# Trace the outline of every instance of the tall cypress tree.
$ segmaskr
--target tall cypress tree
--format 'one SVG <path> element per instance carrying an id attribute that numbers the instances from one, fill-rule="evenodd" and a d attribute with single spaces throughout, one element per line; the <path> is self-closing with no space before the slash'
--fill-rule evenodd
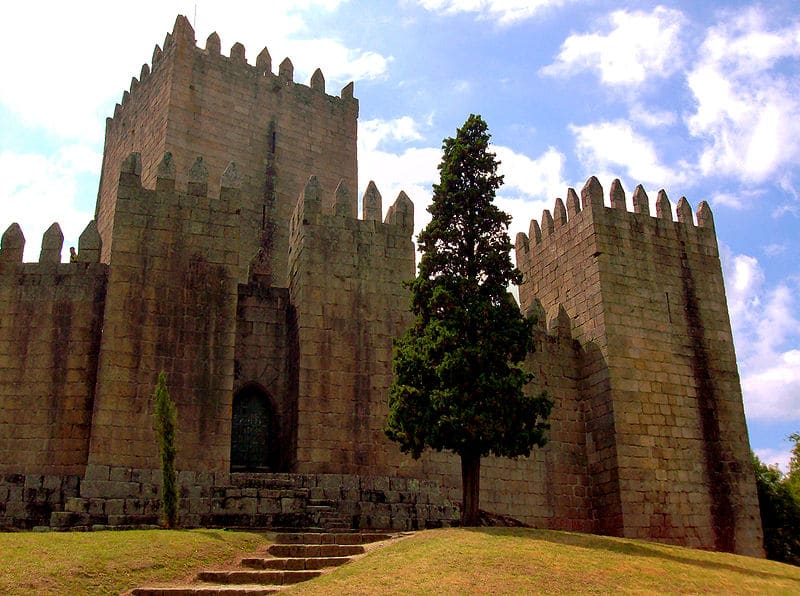
<path id="1" fill-rule="evenodd" d="M 385 430 L 387 435 L 416 459 L 427 448 L 451 450 L 460 456 L 462 473 L 462 525 L 477 525 L 479 521 L 480 459 L 490 454 L 511 457 L 530 454 L 532 447 L 545 445 L 546 420 L 552 405 L 543 393 L 532 395 L 524 389 L 532 377 L 519 366 L 533 348 L 532 321 L 522 315 L 507 286 L 521 283 L 521 273 L 512 265 L 510 257 L 511 242 L 506 229 L 512 219 L 494 204 L 495 193 L 502 183 L 494 153 L 489 151 L 490 134 L 481 116 L 471 115 L 454 137 L 444 139 L 440 182 L 433 186 L 432 219 L 417 239 L 422 254 L 417 277 L 410 283 L 414 323 L 395 344 L 394 365 L 395 378 L 389 392 L 389 413 Z"/>
<path id="2" fill-rule="evenodd" d="M 158 441 L 162 475 L 162 508 L 164 515 L 165 525 L 169 528 L 174 528 L 177 523 L 177 507 L 178 501 L 176 472 L 175 467 L 177 414 L 176 407 L 169 394 L 166 381 L 166 373 L 162 370 L 159 374 L 153 398 L 155 402 L 154 421 Z"/>

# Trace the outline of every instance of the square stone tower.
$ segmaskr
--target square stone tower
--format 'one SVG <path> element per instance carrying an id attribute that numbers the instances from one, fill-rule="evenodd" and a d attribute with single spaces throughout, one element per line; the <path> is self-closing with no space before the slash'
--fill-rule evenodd
<path id="1" fill-rule="evenodd" d="M 588 472 L 592 480 L 596 531 L 630 537 L 657 539 L 759 555 L 761 529 L 740 386 L 712 215 L 707 203 L 700 203 L 695 226 L 692 211 L 685 197 L 677 205 L 677 222 L 673 220 L 670 203 L 663 190 L 658 195 L 656 217 L 650 217 L 648 199 L 640 186 L 633 195 L 634 213 L 627 212 L 622 186 L 615 180 L 610 193 L 611 208 L 604 206 L 602 189 L 595 177 L 589 180 L 579 196 L 570 188 L 566 205 L 558 198 L 553 214 L 546 210 L 540 224 L 532 220 L 529 237 L 517 238 L 517 260 L 526 278 L 520 293 L 523 310 L 533 307 L 538 299 L 548 313 L 563 307 L 572 321 L 572 334 L 584 348 L 581 388 L 583 394 Z"/>
<path id="2" fill-rule="evenodd" d="M 292 62 L 287 58 L 280 64 L 277 76 L 272 73 L 272 60 L 266 47 L 257 55 L 255 67 L 247 63 L 243 45 L 235 42 L 228 57 L 220 53 L 220 40 L 216 32 L 209 36 L 204 50 L 195 46 L 194 31 L 185 16 L 178 16 L 162 47 L 155 46 L 151 66 L 143 65 L 139 79 L 134 78 L 106 125 L 104 158 L 95 219 L 103 242 L 102 262 L 109 262 L 114 242 L 112 235 L 120 164 L 134 151 L 142 155 L 142 184 L 147 188 L 154 187 L 158 163 L 167 151 L 175 159 L 178 188 L 186 185 L 186 173 L 197 156 L 202 156 L 209 171 L 209 189 L 219 189 L 219 178 L 229 162 L 235 162 L 242 180 L 240 214 L 240 282 L 246 278 L 246 266 L 260 247 L 269 254 L 268 271 L 278 286 L 287 286 L 288 220 L 311 172 L 316 175 L 322 188 L 331 193 L 342 180 L 349 189 L 357 189 L 357 161 L 356 140 L 358 101 L 353 96 L 352 83 L 343 89 L 340 97 L 326 95 L 324 75 L 317 69 L 308 86 L 294 83 Z M 350 215 L 356 216 L 355 194 Z"/>

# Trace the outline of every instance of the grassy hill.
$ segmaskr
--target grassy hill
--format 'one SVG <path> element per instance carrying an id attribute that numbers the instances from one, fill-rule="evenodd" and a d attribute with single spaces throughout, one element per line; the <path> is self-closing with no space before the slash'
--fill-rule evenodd
<path id="1" fill-rule="evenodd" d="M 694 550 L 640 541 L 572 533 L 526 529 L 480 528 L 476 529 L 454 529 L 420 532 L 382 549 L 333 573 L 290 589 L 289 594 L 490 594 L 635 593 L 800 594 L 800 568 L 770 561 L 721 553 Z"/>
<path id="2" fill-rule="evenodd" d="M 337 595 L 350 594 L 441 594 L 634 593 L 800 594 L 800 567 L 734 555 L 693 550 L 640 541 L 571 533 L 515 528 L 482 528 L 478 529 L 448 529 L 419 532 L 376 549 L 360 559 L 318 579 L 286 589 L 287 594 Z M 190 578 L 197 569 L 231 563 L 237 556 L 265 549 L 272 536 L 266 533 L 213 530 L 170 531 L 144 531 L 76 533 L 0 533 L 0 594 L 115 594 L 141 584 Z"/>
<path id="3" fill-rule="evenodd" d="M 147 582 L 166 581 L 192 577 L 199 568 L 227 563 L 241 553 L 254 551 L 269 542 L 270 535 L 253 532 L 230 532 L 222 530 L 141 530 L 121 531 L 37 533 L 25 532 L 0 533 L 0 594 L 52 595 L 83 594 L 117 594 Z"/>

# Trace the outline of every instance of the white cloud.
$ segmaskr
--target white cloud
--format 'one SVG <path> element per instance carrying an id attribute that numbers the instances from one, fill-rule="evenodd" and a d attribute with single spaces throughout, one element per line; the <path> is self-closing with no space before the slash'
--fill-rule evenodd
<path id="1" fill-rule="evenodd" d="M 409 115 L 391 120 L 373 119 L 359 122 L 358 138 L 359 136 L 359 150 L 372 151 L 376 149 L 387 140 L 402 142 L 421 140 L 422 136 L 416 122 Z"/>
<path id="2" fill-rule="evenodd" d="M 289 41 L 286 45 L 288 54 L 297 71 L 295 79 L 302 82 L 304 77 L 309 79 L 314 70 L 318 67 L 323 71 L 326 81 L 341 85 L 354 81 L 374 79 L 384 74 L 392 57 L 385 57 L 375 52 L 348 48 L 343 45 L 339 40 L 331 39 L 314 39 L 316 40 Z M 325 90 L 330 94 L 338 94 L 338 89 L 329 87 Z"/>
<path id="3" fill-rule="evenodd" d="M 573 34 L 564 41 L 555 62 L 541 69 L 542 74 L 556 76 L 568 76 L 584 70 L 597 71 L 602 82 L 611 85 L 639 85 L 647 79 L 668 77 L 679 69 L 682 63 L 680 33 L 686 19 L 680 11 L 658 6 L 651 12 L 618 10 L 610 14 L 608 21 L 611 29 L 608 34 L 597 33 Z"/>
<path id="4" fill-rule="evenodd" d="M 763 247 L 764 253 L 769 256 L 776 256 L 785 253 L 788 247 L 786 243 L 771 243 Z"/>
<path id="5" fill-rule="evenodd" d="M 345 47 L 343 42 L 307 31 L 303 11 L 331 11 L 340 4 L 342 0 L 307 0 L 290 3 L 254 3 L 238 0 L 221 3 L 197 3 L 186 0 L 166 0 L 120 14 L 110 9 L 107 2 L 83 1 L 78 11 L 96 18 L 78 18 L 75 5 L 63 2 L 17 3 L 4 7 L 3 18 L 7 26 L 0 37 L 0 54 L 16 58 L 0 61 L 0 102 L 27 126 L 40 127 L 61 138 L 101 144 L 105 117 L 112 114 L 114 104 L 128 87 L 132 76 L 138 76 L 142 63 L 149 63 L 155 43 L 162 44 L 166 33 L 172 29 L 176 14 L 182 13 L 192 20 L 197 7 L 196 38 L 201 48 L 214 26 L 222 38 L 222 50 L 225 55 L 236 41 L 244 43 L 249 63 L 254 63 L 256 56 L 265 45 L 269 47 L 275 70 L 286 55 L 292 59 L 298 81 L 306 82 L 317 66 L 321 67 L 335 94 L 337 85 L 353 80 L 376 78 L 384 73 L 391 58 L 367 50 Z M 31 43 L 31 31 L 36 31 L 36 37 L 46 43 Z"/>
<path id="6" fill-rule="evenodd" d="M 742 379 L 742 390 L 745 397 L 746 410 L 749 417 L 762 419 L 781 420 L 800 420 L 800 399 L 797 395 L 800 391 L 800 350 L 791 350 L 777 355 L 776 359 L 772 365 L 751 374 L 744 375 Z"/>
<path id="7" fill-rule="evenodd" d="M 784 421 L 800 420 L 800 320 L 797 316 L 797 294 L 800 287 L 789 287 L 790 280 L 767 288 L 765 275 L 756 257 L 734 253 L 723 244 L 720 251 L 725 278 L 728 303 L 740 370 L 742 390 L 748 419 Z"/>
<path id="8" fill-rule="evenodd" d="M 756 258 L 746 255 L 734 255 L 727 249 L 723 249 L 721 254 L 726 284 L 726 292 L 729 305 L 729 311 L 735 334 L 742 333 L 752 334 L 757 327 L 760 316 L 762 287 L 765 277 Z"/>
<path id="9" fill-rule="evenodd" d="M 797 82 L 781 68 L 781 61 L 800 59 L 800 21 L 784 27 L 769 25 L 760 10 L 751 7 L 709 30 L 699 51 L 699 60 L 687 75 L 687 82 L 696 102 L 696 110 L 686 118 L 690 134 L 705 140 L 707 145 L 700 158 L 700 170 L 707 175 L 732 175 L 746 182 L 762 182 L 775 175 L 781 176 L 788 165 L 796 163 L 800 155 L 800 100 L 796 91 Z"/>
<path id="10" fill-rule="evenodd" d="M 777 466 L 783 473 L 787 473 L 789 469 L 789 462 L 792 456 L 791 449 L 779 450 L 772 448 L 765 448 L 761 449 L 755 449 L 754 451 L 762 463 L 771 466 Z"/>
<path id="11" fill-rule="evenodd" d="M 92 213 L 78 207 L 76 201 L 78 189 L 78 177 L 84 174 L 97 176 L 102 156 L 88 152 L 84 147 L 70 146 L 61 149 L 53 156 L 34 154 L 20 154 L 7 151 L 0 153 L 0 208 L 7 223 L 15 222 L 20 225 L 26 240 L 24 261 L 37 261 L 44 231 L 55 221 L 59 223 L 65 238 L 62 256 L 68 255 L 68 246 L 77 246 L 77 238 L 93 217 Z"/>
<path id="12" fill-rule="evenodd" d="M 559 193 L 564 191 L 567 185 L 563 177 L 563 172 L 565 161 L 565 156 L 553 147 L 549 147 L 539 158 L 533 159 L 510 148 L 496 145 L 491 147 L 500 163 L 498 170 L 504 177 L 504 184 L 499 191 L 506 196 L 522 193 L 525 197 L 542 199 L 553 198 Z"/>
<path id="13" fill-rule="evenodd" d="M 430 147 L 415 148 L 411 147 L 394 152 L 379 148 L 390 140 L 402 143 L 421 140 L 418 124 L 410 117 L 405 116 L 391 120 L 370 120 L 361 123 L 359 127 L 358 151 L 359 157 L 359 192 L 363 193 L 370 180 L 374 181 L 382 196 L 384 217 L 389 207 L 394 201 L 401 190 L 405 191 L 415 206 L 415 222 L 414 237 L 426 225 L 430 218 L 426 210 L 432 195 L 431 185 L 439 178 L 437 167 L 441 159 L 441 149 Z"/>
<path id="14" fill-rule="evenodd" d="M 504 176 L 504 185 L 498 190 L 497 205 L 512 217 L 509 233 L 513 242 L 517 232 L 527 233 L 531 219 L 539 218 L 544 208 L 552 209 L 555 198 L 564 194 L 568 186 L 563 177 L 565 156 L 553 147 L 548 148 L 542 155 L 534 159 L 503 146 L 492 146 L 491 150 L 495 152 L 500 165 L 497 171 Z"/>
<path id="15" fill-rule="evenodd" d="M 382 148 L 388 140 L 405 143 L 422 140 L 418 123 L 407 115 L 393 120 L 371 120 L 360 123 L 359 144 L 359 186 L 362 193 L 369 181 L 373 179 L 382 195 L 384 214 L 401 189 L 405 191 L 415 204 L 415 235 L 429 222 L 430 217 L 426 210 L 432 196 L 432 185 L 439 180 L 438 166 L 442 156 L 441 149 L 435 147 L 407 148 L 395 153 Z M 512 238 L 517 231 L 527 231 L 530 219 L 538 216 L 543 208 L 551 208 L 555 197 L 566 192 L 567 185 L 563 177 L 565 156 L 552 147 L 534 159 L 504 146 L 492 145 L 491 149 L 500 161 L 499 173 L 504 175 L 504 184 L 497 195 L 497 204 L 514 218 L 510 231 Z"/>
<path id="16" fill-rule="evenodd" d="M 610 170 L 625 171 L 628 179 L 638 184 L 667 187 L 684 182 L 688 177 L 690 167 L 682 163 L 680 171 L 673 170 L 660 162 L 654 146 L 650 140 L 634 131 L 630 123 L 623 120 L 597 122 L 583 126 L 569 125 L 576 141 L 576 152 L 585 169 L 594 172 Z"/>
<path id="17" fill-rule="evenodd" d="M 745 205 L 740 194 L 726 193 L 719 192 L 713 195 L 710 199 L 711 205 L 715 207 L 719 206 L 723 206 L 737 210 L 741 210 L 745 208 Z"/>
<path id="18" fill-rule="evenodd" d="M 501 25 L 508 25 L 529 19 L 549 8 L 556 8 L 565 5 L 571 0 L 418 0 L 418 4 L 427 10 L 441 14 L 451 15 L 461 13 L 476 13 L 480 18 L 494 21 Z"/>
<path id="19" fill-rule="evenodd" d="M 634 104 L 630 110 L 630 116 L 631 120 L 648 128 L 657 128 L 669 126 L 673 124 L 677 121 L 676 113 L 668 111 L 649 110 L 639 104 Z"/>

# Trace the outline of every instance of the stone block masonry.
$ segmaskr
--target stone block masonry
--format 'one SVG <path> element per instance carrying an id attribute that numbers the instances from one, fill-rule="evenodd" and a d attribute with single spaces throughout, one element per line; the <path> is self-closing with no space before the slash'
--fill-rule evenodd
<path id="1" fill-rule="evenodd" d="M 671 540 L 685 544 L 753 554 L 760 554 L 760 525 L 747 435 L 712 215 L 706 202 L 699 205 L 696 227 L 686 198 L 678 201 L 676 223 L 666 193 L 659 192 L 657 217 L 650 217 L 645 191 L 639 186 L 633 196 L 634 213 L 627 212 L 621 185 L 616 180 L 610 192 L 611 208 L 604 206 L 602 187 L 592 177 L 581 192 L 581 199 L 570 189 L 566 207 L 558 198 L 553 216 L 545 210 L 541 226 L 533 220 L 530 237 L 517 237 L 518 263 L 526 278 L 520 293 L 524 308 L 538 298 L 547 309 L 561 305 L 572 318 L 575 337 L 584 347 L 583 389 L 587 405 L 587 453 L 601 530 L 632 537 Z"/>
<path id="2" fill-rule="evenodd" d="M 141 152 L 143 183 L 152 187 L 161 155 L 171 151 L 178 166 L 177 185 L 186 184 L 185 173 L 197 155 L 202 155 L 210 173 L 209 186 L 214 197 L 221 173 L 229 162 L 236 162 L 243 183 L 237 208 L 241 210 L 239 281 L 246 282 L 247 264 L 260 246 L 268 254 L 269 272 L 277 285 L 286 287 L 288 232 L 286 224 L 310 173 L 315 173 L 324 187 L 334 189 L 341 179 L 350 190 L 357 187 L 356 135 L 358 106 L 350 84 L 336 97 L 326 94 L 324 77 L 318 70 L 308 87 L 294 82 L 291 60 L 284 60 L 277 75 L 272 73 L 272 60 L 266 47 L 259 53 L 254 66 L 246 63 L 244 46 L 234 43 L 229 56 L 221 55 L 219 35 L 210 35 L 203 49 L 196 47 L 193 29 L 186 18 L 180 15 L 161 47 L 155 46 L 151 66 L 144 65 L 139 79 L 133 79 L 130 91 L 126 91 L 112 118 L 107 121 L 103 171 L 96 218 L 104 241 L 103 261 L 108 263 L 114 239 L 113 225 L 119 164 L 133 151 Z"/>
<path id="3" fill-rule="evenodd" d="M 409 529 L 451 524 L 458 516 L 461 465 L 451 453 L 426 453 L 415 462 L 383 435 L 394 342 L 411 321 L 406 281 L 414 277 L 413 202 L 402 192 L 384 214 L 382 197 L 373 183 L 367 186 L 357 215 L 357 102 L 351 82 L 333 97 L 318 69 L 307 86 L 295 83 L 292 62 L 284 58 L 275 73 L 266 47 L 251 65 L 238 42 L 224 55 L 216 32 L 199 48 L 188 20 L 181 15 L 108 119 L 96 218 L 82 234 L 76 262 L 59 263 L 63 238 L 56 224 L 44 235 L 39 263 L 22 263 L 24 233 L 12 223 L 0 243 L 0 526 L 125 527 L 158 523 L 160 479 L 151 400 L 158 372 L 164 369 L 178 413 L 177 457 L 181 524 Z M 711 210 L 702 202 L 695 215 L 684 198 L 674 212 L 663 190 L 653 218 L 643 188 L 636 188 L 629 213 L 621 183 L 613 183 L 607 207 L 600 184 L 592 177 L 579 195 L 571 189 L 516 239 L 521 309 L 536 318 L 536 348 L 524 364 L 535 376 L 530 391 L 546 390 L 554 403 L 547 445 L 520 459 L 484 458 L 480 499 L 483 508 L 540 527 L 604 533 L 762 556 L 760 517 Z"/>
<path id="4" fill-rule="evenodd" d="M 208 195 L 208 171 L 200 157 L 190 169 L 185 192 L 176 191 L 176 169 L 171 154 L 165 153 L 159 166 L 154 190 L 141 186 L 141 163 L 138 154 L 131 154 L 122 166 L 115 216 L 115 245 L 112 251 L 103 334 L 100 352 L 89 455 L 89 464 L 148 468 L 157 466 L 152 416 L 152 395 L 158 371 L 165 370 L 169 389 L 178 410 L 178 468 L 186 470 L 227 471 L 230 445 L 230 411 L 233 385 L 236 318 L 239 226 L 236 211 L 240 181 L 234 165 L 227 167 L 216 198 Z"/>
<path id="5" fill-rule="evenodd" d="M 385 470 L 396 450 L 390 446 L 382 431 L 387 412 L 385 392 L 391 381 L 392 341 L 411 320 L 407 309 L 408 295 L 402 282 L 414 276 L 413 205 L 403 192 L 390 208 L 385 223 L 375 219 L 359 220 L 349 215 L 354 212 L 355 198 L 342 183 L 327 196 L 316 178 L 312 176 L 300 197 L 290 223 L 289 287 L 291 300 L 297 311 L 297 337 L 299 353 L 298 418 L 297 469 L 302 472 L 378 474 Z M 380 212 L 380 195 L 374 187 L 364 205 L 377 201 L 375 216 Z"/>
<path id="6" fill-rule="evenodd" d="M 108 267 L 98 262 L 99 237 L 93 221 L 81 237 L 78 262 L 60 263 L 63 236 L 57 223 L 50 227 L 43 238 L 40 260 L 36 263 L 21 263 L 25 239 L 19 226 L 13 223 L 4 234 L 0 246 L 0 391 L 0 462 L 4 462 L 3 470 L 17 474 L 82 474 L 85 468 L 92 421 L 92 412 L 108 273 Z"/>
<path id="7" fill-rule="evenodd" d="M 405 479 L 338 474 L 248 474 L 244 473 L 218 474 L 182 472 L 179 476 L 179 520 L 182 525 L 192 527 L 246 527 L 409 530 L 448 526 L 458 522 L 458 507 L 443 497 L 439 485 L 434 482 Z M 56 528 L 77 527 L 97 529 L 156 525 L 159 520 L 160 471 L 123 469 L 105 466 L 90 466 L 81 487 L 81 497 L 68 496 L 64 509 L 53 513 L 50 524 Z"/>

